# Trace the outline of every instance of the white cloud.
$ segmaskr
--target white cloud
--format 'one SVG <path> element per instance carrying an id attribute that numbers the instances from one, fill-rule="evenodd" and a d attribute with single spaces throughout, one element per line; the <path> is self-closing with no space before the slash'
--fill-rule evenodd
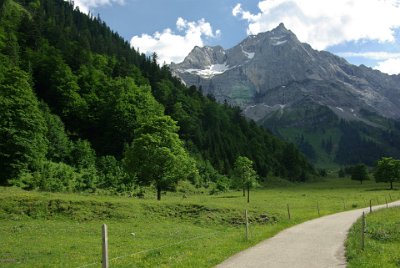
<path id="1" fill-rule="evenodd" d="M 395 58 L 400 58 L 400 52 L 391 52 L 379 51 L 377 52 L 343 52 L 337 53 L 339 56 L 344 57 L 357 57 L 370 59 L 375 60 L 387 60 Z"/>
<path id="2" fill-rule="evenodd" d="M 140 36 L 134 36 L 131 40 L 131 46 L 140 50 L 140 52 L 148 54 L 155 52 L 157 53 L 160 63 L 165 63 L 170 64 L 172 61 L 177 63 L 183 61 L 184 57 L 196 46 L 204 46 L 203 37 L 208 38 L 218 38 L 221 34 L 220 30 L 213 31 L 211 24 L 203 18 L 197 21 L 188 21 L 180 17 L 177 19 L 176 26 L 177 30 L 183 34 L 176 34 L 170 28 L 164 29 L 161 33 L 157 32 L 152 35 L 144 34 Z"/>
<path id="3" fill-rule="evenodd" d="M 375 69 L 379 70 L 382 72 L 389 74 L 400 74 L 400 56 L 399 58 L 395 58 L 386 60 L 378 63 L 374 68 Z"/>
<path id="4" fill-rule="evenodd" d="M 262 0 L 257 4 L 260 12 L 256 14 L 246 11 L 242 8 L 241 4 L 237 4 L 232 11 L 233 15 L 249 22 L 247 30 L 248 34 L 255 34 L 273 29 L 281 22 L 295 33 L 300 41 L 310 43 L 315 49 L 325 49 L 328 47 L 348 41 L 371 40 L 375 40 L 381 42 L 395 42 L 394 29 L 400 27 L 400 6 L 398 0 L 326 0 L 322 1 L 308 0 Z"/>
<path id="5" fill-rule="evenodd" d="M 74 2 L 75 7 L 79 7 L 79 10 L 82 12 L 87 14 L 89 12 L 90 8 L 94 8 L 100 6 L 107 5 L 111 5 L 115 3 L 120 5 L 124 4 L 124 0 L 73 0 Z M 70 0 L 65 0 L 68 1 Z"/>
<path id="6" fill-rule="evenodd" d="M 400 74 L 400 52 L 392 52 L 378 51 L 376 52 L 344 52 L 338 53 L 339 56 L 348 58 L 355 57 L 364 58 L 379 61 L 373 68 L 381 71 L 382 72 L 390 74 Z"/>

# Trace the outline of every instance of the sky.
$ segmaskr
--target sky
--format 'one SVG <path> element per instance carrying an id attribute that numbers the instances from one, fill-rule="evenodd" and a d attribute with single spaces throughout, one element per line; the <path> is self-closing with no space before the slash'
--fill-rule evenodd
<path id="1" fill-rule="evenodd" d="M 133 47 L 141 52 L 148 54 L 157 53 L 160 63 L 181 62 L 194 46 L 209 46 L 220 45 L 226 49 L 233 47 L 249 35 L 271 30 L 283 22 L 288 29 L 295 33 L 300 41 L 308 43 L 316 50 L 326 50 L 344 58 L 349 62 L 356 65 L 363 64 L 389 74 L 400 74 L 400 0 L 233 0 L 74 0 L 75 5 L 83 12 L 98 15 L 115 31 L 130 42 Z"/>

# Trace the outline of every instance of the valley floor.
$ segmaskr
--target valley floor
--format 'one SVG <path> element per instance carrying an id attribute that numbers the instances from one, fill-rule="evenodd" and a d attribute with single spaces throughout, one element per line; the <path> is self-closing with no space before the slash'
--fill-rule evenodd
<path id="1" fill-rule="evenodd" d="M 374 205 L 392 199 L 400 199 L 400 192 L 395 190 L 387 190 L 387 185 L 369 181 L 362 185 L 348 179 L 329 179 L 324 182 L 278 186 L 267 183 L 267 188 L 252 191 L 249 205 L 240 191 L 216 195 L 187 195 L 187 199 L 177 193 L 168 193 L 161 202 L 153 200 L 154 196 L 148 196 L 144 199 L 83 194 L 67 194 L 36 192 L 28 192 L 15 188 L 0 188 L 0 267 L 99 267 L 101 259 L 101 227 L 103 223 L 108 224 L 110 260 L 111 267 L 212 267 L 222 262 L 229 257 L 266 239 L 291 226 L 326 215 L 367 206 L 371 200 Z M 249 241 L 245 240 L 244 217 L 244 209 L 249 210 L 250 230 Z M 287 219 L 289 206 L 291 218 Z"/>

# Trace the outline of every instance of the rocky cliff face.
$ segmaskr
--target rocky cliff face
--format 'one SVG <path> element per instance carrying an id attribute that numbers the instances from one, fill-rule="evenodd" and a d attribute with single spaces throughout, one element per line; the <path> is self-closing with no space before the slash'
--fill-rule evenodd
<path id="1" fill-rule="evenodd" d="M 225 51 L 222 47 L 195 47 L 182 63 L 170 65 L 174 73 L 178 76 L 188 85 L 201 86 L 204 93 L 214 95 L 218 101 L 226 101 L 234 105 L 238 105 L 243 109 L 246 116 L 258 121 L 278 110 L 284 110 L 297 105 L 304 99 L 315 102 L 316 104 L 328 107 L 340 117 L 349 120 L 365 121 L 360 111 L 367 110 L 387 118 L 400 119 L 400 76 L 390 76 L 363 66 L 358 67 L 348 63 L 343 59 L 328 52 L 314 50 L 307 44 L 299 42 L 296 36 L 281 23 L 277 28 L 269 32 L 261 33 L 255 36 L 250 36 L 234 47 Z"/>
<path id="2" fill-rule="evenodd" d="M 225 50 L 221 47 L 195 47 L 182 63 L 170 65 L 171 70 L 187 84 L 201 87 L 204 94 L 212 94 L 218 101 L 240 106 L 245 115 L 279 135 L 297 144 L 310 159 L 322 166 L 335 162 L 341 164 L 363 162 L 371 164 L 380 156 L 389 155 L 400 157 L 400 143 L 396 141 L 400 136 L 400 75 L 388 75 L 364 66 L 353 66 L 345 60 L 328 52 L 314 50 L 307 44 L 299 42 L 295 35 L 281 24 L 274 30 L 249 37 L 231 49 Z"/>

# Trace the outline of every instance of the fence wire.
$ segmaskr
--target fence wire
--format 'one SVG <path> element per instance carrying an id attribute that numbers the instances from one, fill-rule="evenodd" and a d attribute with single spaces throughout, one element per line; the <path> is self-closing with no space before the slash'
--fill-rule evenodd
<path id="1" fill-rule="evenodd" d="M 143 250 L 129 254 L 111 258 L 109 260 L 110 264 L 113 261 L 125 258 L 134 256 L 135 255 L 144 253 L 152 251 L 157 250 L 164 248 L 181 244 L 192 241 L 198 239 L 210 237 L 218 233 L 220 233 L 220 231 L 218 231 L 210 234 L 199 236 L 198 236 L 188 239 L 183 240 L 173 243 L 166 244 L 158 247 L 149 249 Z M 94 263 L 87 264 L 80 266 L 76 267 L 78 268 L 82 268 L 89 267 L 99 264 L 101 264 L 101 262 L 92 262 Z"/>

